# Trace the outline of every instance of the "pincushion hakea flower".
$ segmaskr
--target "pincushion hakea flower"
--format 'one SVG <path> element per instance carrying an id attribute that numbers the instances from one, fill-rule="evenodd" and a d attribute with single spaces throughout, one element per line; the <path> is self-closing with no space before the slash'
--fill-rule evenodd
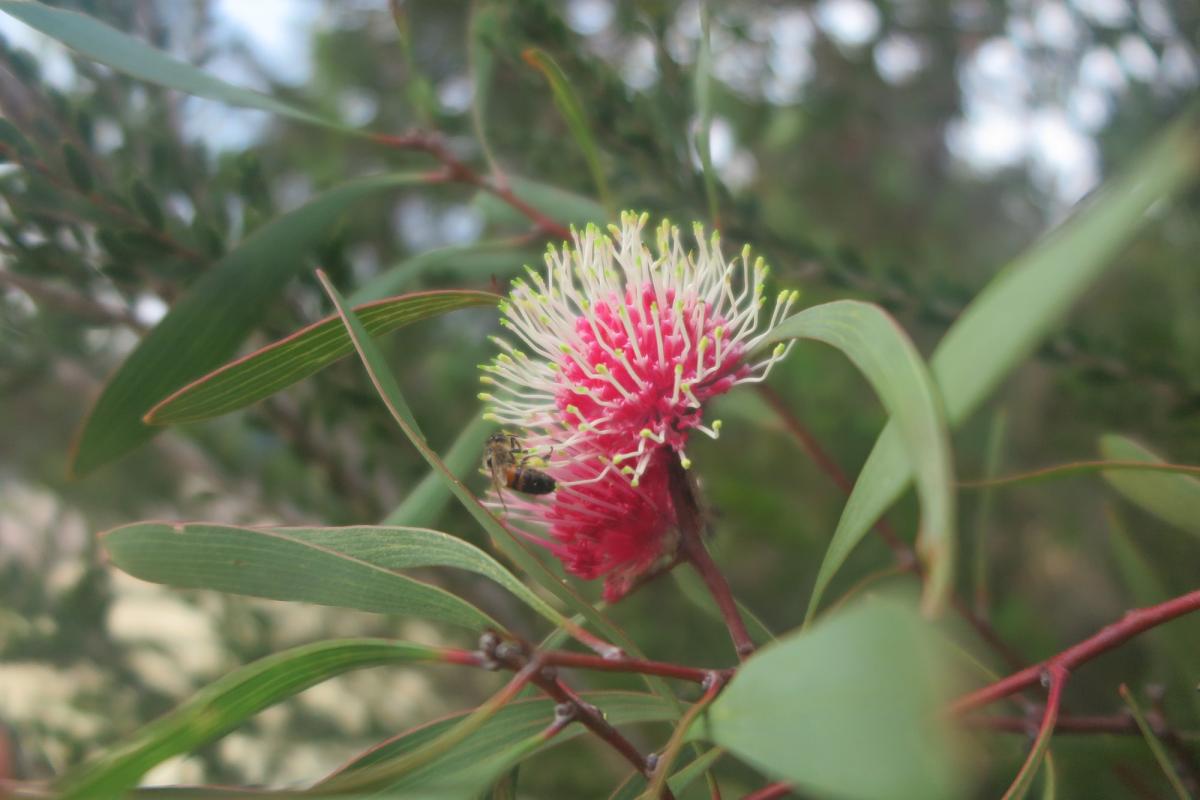
<path id="1" fill-rule="evenodd" d="M 519 341 L 518 345 L 493 337 L 502 352 L 484 370 L 482 381 L 495 389 L 479 396 L 490 405 L 485 416 L 510 428 L 558 485 L 552 496 L 537 499 L 510 496 L 506 503 L 511 518 L 547 530 L 549 539 L 522 532 L 559 556 L 569 571 L 587 579 L 607 576 L 605 595 L 610 601 L 622 595 L 636 577 L 674 554 L 675 521 L 666 469 L 673 450 L 685 467 L 691 466 L 684 449 L 693 429 L 717 439 L 722 423 L 703 424 L 704 403 L 738 384 L 761 381 L 789 348 L 781 344 L 763 361 L 751 364 L 745 359 L 769 329 L 785 316 L 799 293 L 785 291 L 778 296 L 765 327 L 761 326 L 767 268 L 761 257 L 751 263 L 749 247 L 728 263 L 721 254 L 719 237 L 695 225 L 695 251 L 686 251 L 678 229 L 665 222 L 657 229 L 655 252 L 642 242 L 647 216 L 627 213 L 606 233 L 593 225 L 573 234 L 573 244 L 547 253 L 545 276 L 527 268 L 529 280 L 514 280 L 510 297 L 501 304 L 502 323 Z"/>

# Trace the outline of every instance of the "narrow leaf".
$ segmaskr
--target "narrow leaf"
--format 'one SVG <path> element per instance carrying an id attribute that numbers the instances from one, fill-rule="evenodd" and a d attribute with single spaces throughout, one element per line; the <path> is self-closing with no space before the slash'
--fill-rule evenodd
<path id="1" fill-rule="evenodd" d="M 131 197 L 135 206 L 150 226 L 161 231 L 165 225 L 165 219 L 160 205 L 154 195 L 144 182 L 140 179 L 134 181 L 131 188 Z"/>
<path id="2" fill-rule="evenodd" d="M 67 172 L 73 184 L 84 194 L 89 194 L 93 191 L 94 183 L 90 167 L 81 152 L 73 144 L 67 143 L 62 146 L 62 155 Z"/>
<path id="3" fill-rule="evenodd" d="M 440 588 L 398 574 L 390 568 L 323 545 L 321 531 L 256 528 L 243 528 L 205 523 L 173 524 L 147 522 L 124 526 L 101 535 L 101 543 L 113 564 L 138 578 L 181 588 L 195 588 L 281 600 L 289 600 L 439 621 L 475 630 L 504 627 L 474 606 Z"/>
<path id="4" fill-rule="evenodd" d="M 1166 777 L 1175 794 L 1179 800 L 1194 800 L 1176 769 L 1163 744 L 1150 725 L 1139 705 L 1125 684 L 1121 684 L 1119 692 L 1127 707 L 1133 716 L 1142 735 L 1150 749 L 1156 761 Z"/>
<path id="5" fill-rule="evenodd" d="M 378 526 L 355 526 L 340 528 L 272 528 L 274 532 L 347 557 L 388 570 L 402 570 L 423 567 L 450 567 L 475 573 L 494 581 L 552 623 L 558 624 L 562 616 L 494 559 L 479 548 L 461 539 L 442 532 L 419 528 Z"/>
<path id="6" fill-rule="evenodd" d="M 712 98 L 713 89 L 712 62 L 710 35 L 711 13 L 707 3 L 703 3 L 700 8 L 701 28 L 693 79 L 693 90 L 696 121 L 695 143 L 701 166 L 709 217 L 714 226 L 720 228 L 720 219 L 717 190 L 717 178 L 712 161 L 710 135 L 713 115 Z"/>
<path id="7" fill-rule="evenodd" d="M 422 181 L 419 175 L 395 174 L 359 180 L 326 191 L 307 204 L 264 225 L 206 271 L 154 329 L 147 334 L 106 385 L 77 436 L 70 468 L 75 475 L 85 474 L 121 456 L 153 437 L 159 429 L 146 425 L 141 418 L 165 396 L 224 363 L 264 315 L 266 308 L 287 280 L 303 266 L 303 256 L 347 208 L 379 191 Z"/>
<path id="8" fill-rule="evenodd" d="M 1196 114 L 1192 112 L 1162 135 L 1126 172 L 1111 181 L 1068 221 L 1004 269 L 983 290 L 952 325 L 929 362 L 943 402 L 948 423 L 954 428 L 966 420 L 1003 379 L 1036 348 L 1085 290 L 1093 285 L 1123 246 L 1150 220 L 1149 209 L 1187 187 L 1200 170 L 1200 137 Z M 829 581 L 881 514 L 902 494 L 913 474 L 899 426 L 893 421 L 881 434 L 860 473 L 838 529 L 822 562 L 810 606 L 817 607 Z"/>
<path id="9" fill-rule="evenodd" d="M 490 98 L 495 59 L 493 51 L 498 42 L 502 41 L 500 6 L 490 2 L 473 2 L 468 25 L 468 63 L 473 85 L 471 119 L 473 131 L 488 164 L 490 172 L 495 176 L 499 173 L 497 160 L 491 146 L 487 125 L 487 112 Z"/>
<path id="10" fill-rule="evenodd" d="M 92 60 L 99 62 L 137 79 L 183 92 L 224 102 L 232 105 L 258 109 L 282 115 L 296 120 L 342 131 L 350 130 L 339 123 L 257 92 L 225 82 L 84 14 L 53 7 L 31 0 L 0 0 L 0 10 L 5 12 Z"/>
<path id="11" fill-rule="evenodd" d="M 676 772 L 666 782 L 674 795 L 678 796 L 715 764 L 725 754 L 722 749 L 713 747 L 709 749 Z M 635 800 L 646 788 L 646 779 L 639 773 L 633 772 L 609 798 L 609 800 Z"/>
<path id="12" fill-rule="evenodd" d="M 254 714 L 327 679 L 352 670 L 379 665 L 435 661 L 437 652 L 425 646 L 380 640 L 334 640 L 296 648 L 260 660 L 239 669 L 201 690 L 173 711 L 137 732 L 131 739 L 81 766 L 62 779 L 62 798 L 115 797 L 135 785 L 148 770 L 171 757 L 194 750 L 228 732 Z"/>
<path id="13" fill-rule="evenodd" d="M 1186 474 L 1164 475 L 1122 471 L 1103 473 L 1104 478 L 1123 496 L 1143 509 L 1166 522 L 1200 537 L 1200 479 Z M 1105 458 L 1125 462 L 1136 462 L 1159 468 L 1169 465 L 1160 456 L 1129 438 L 1113 434 L 1101 436 L 1099 447 Z M 1200 473 L 1200 468 L 1191 467 L 1175 471 Z"/>
<path id="14" fill-rule="evenodd" d="M 353 351 L 353 346 L 339 318 L 331 315 L 288 336 L 227 364 L 181 388 L 151 408 L 144 418 L 147 423 L 155 425 L 173 425 L 209 419 L 244 408 L 308 377 Z M 447 290 L 403 295 L 356 307 L 356 311 L 370 335 L 376 336 L 459 309 L 495 305 L 500 298 L 487 292 Z"/>
<path id="15" fill-rule="evenodd" d="M 524 60 L 543 74 L 549 84 L 557 107 L 564 118 L 577 145 L 582 152 L 602 203 L 610 217 L 615 215 L 615 209 L 596 145 L 582 106 L 566 75 L 550 55 L 538 48 L 528 48 L 522 54 Z"/>
<path id="16" fill-rule="evenodd" d="M 391 792 L 412 791 L 433 781 L 441 774 L 451 774 L 500 753 L 515 740 L 536 734 L 553 718 L 554 702 L 545 698 L 514 701 L 500 710 L 449 752 L 387 786 Z M 652 695 L 637 693 L 600 691 L 582 693 L 583 698 L 600 709 L 611 724 L 620 727 L 634 723 L 673 720 L 677 715 L 670 703 Z M 464 712 L 407 732 L 385 742 L 358 757 L 329 778 L 400 760 L 432 742 L 467 716 Z M 542 750 L 559 745 L 587 732 L 582 726 L 572 725 L 545 744 Z"/>
<path id="17" fill-rule="evenodd" d="M 952 587 L 955 545 L 955 504 L 951 452 L 940 400 L 927 369 L 916 348 L 890 316 L 876 306 L 856 301 L 837 301 L 806 309 L 788 318 L 767 333 L 761 348 L 796 338 L 813 339 L 831 345 L 847 356 L 871 383 L 897 428 L 906 459 L 915 467 L 921 515 L 916 545 L 929 570 L 922 603 L 928 613 L 939 609 Z M 839 521 L 833 539 L 864 524 L 861 504 L 853 501 L 860 493 L 857 486 Z M 807 613 L 810 619 L 816 610 L 817 591 Z"/>
<path id="18" fill-rule="evenodd" d="M 713 741 L 752 764 L 815 795 L 886 800 L 924 800 L 971 796 L 959 785 L 957 760 L 941 714 L 949 689 L 934 630 L 910 609 L 894 601 L 874 599 L 833 615 L 808 630 L 779 639 L 744 662 L 729 685 L 692 728 L 693 736 Z"/>
<path id="19" fill-rule="evenodd" d="M 403 525 L 415 527 L 427 527 L 434 524 L 441 515 L 450 498 L 450 491 L 440 474 L 432 469 L 409 493 L 405 500 L 381 521 L 383 525 Z M 465 480 L 467 476 L 478 468 L 486 439 L 495 426 L 481 417 L 475 417 L 441 458 L 447 469 L 460 480 Z"/>

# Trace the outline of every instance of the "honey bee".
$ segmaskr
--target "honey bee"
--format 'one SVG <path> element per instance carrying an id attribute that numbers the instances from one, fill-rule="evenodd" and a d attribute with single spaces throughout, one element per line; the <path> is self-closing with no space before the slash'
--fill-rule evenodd
<path id="1" fill-rule="evenodd" d="M 492 478 L 497 494 L 504 505 L 501 483 L 506 488 L 527 494 L 540 495 L 552 493 L 557 488 L 555 478 L 527 464 L 539 458 L 525 450 L 516 436 L 503 432 L 497 432 L 488 437 L 485 446 L 484 466 Z"/>

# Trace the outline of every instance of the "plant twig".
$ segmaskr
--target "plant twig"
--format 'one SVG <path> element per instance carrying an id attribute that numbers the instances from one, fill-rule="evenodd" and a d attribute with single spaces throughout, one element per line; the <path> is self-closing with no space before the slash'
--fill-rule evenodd
<path id="1" fill-rule="evenodd" d="M 670 493 L 680 534 L 680 551 L 686 561 L 697 571 L 712 595 L 722 615 L 734 644 L 739 659 L 744 659 L 754 651 L 755 647 L 738 609 L 726 579 L 713 560 L 703 541 L 703 522 L 692 485 L 677 453 L 668 448 L 668 479 Z"/>
<path id="2" fill-rule="evenodd" d="M 1070 671 L 1148 630 L 1171 620 L 1200 609 L 1200 589 L 1159 604 L 1127 612 L 1122 619 L 1103 628 L 1094 635 L 1050 658 L 964 696 L 951 705 L 949 712 L 955 716 L 990 704 L 1038 683 L 1047 672 L 1059 668 Z"/>
<path id="3" fill-rule="evenodd" d="M 703 695 L 680 719 L 668 743 L 654 765 L 654 775 L 642 797 L 651 798 L 660 796 L 666 787 L 670 771 L 684 743 L 686 735 L 695 720 L 716 698 L 727 682 L 731 673 L 711 672 L 703 685 L 705 689 Z"/>
<path id="4" fill-rule="evenodd" d="M 129 310 L 100 302 L 61 286 L 43 282 L 33 278 L 0 268 L 0 286 L 11 286 L 23 291 L 36 301 L 71 313 L 85 320 L 93 322 L 124 325 L 139 333 L 143 333 L 148 329 Z"/>
<path id="5" fill-rule="evenodd" d="M 1052 665 L 1042 675 L 1042 679 L 1048 687 L 1048 698 L 1042 712 L 1042 717 L 1037 734 L 1028 754 L 1017 775 L 1003 796 L 1003 800 L 1016 800 L 1024 795 L 1034 778 L 1045 757 L 1049 741 L 1054 732 L 1061 704 L 1063 690 L 1070 673 L 1068 669 L 1061 665 Z"/>
<path id="6" fill-rule="evenodd" d="M 792 790 L 789 784 L 781 782 L 769 784 L 758 790 L 745 795 L 741 800 L 774 800 L 790 794 Z"/>
<path id="7" fill-rule="evenodd" d="M 453 154 L 440 133 L 418 130 L 399 135 L 375 134 L 370 137 L 373 142 L 395 149 L 425 152 L 442 164 L 444 171 L 431 176 L 431 182 L 456 182 L 474 186 L 495 196 L 531 220 L 539 233 L 566 240 L 572 238 L 570 229 L 554 220 L 515 194 L 507 184 L 482 175 Z"/>
<path id="8" fill-rule="evenodd" d="M 574 709 L 574 718 L 623 757 L 648 780 L 652 777 L 653 763 L 636 748 L 628 739 L 609 723 L 600 710 L 583 699 L 557 675 L 557 668 L 546 663 L 542 654 L 534 651 L 527 643 L 515 640 L 503 641 L 498 635 L 489 632 L 481 636 L 479 650 L 475 652 L 456 650 L 443 652 L 443 660 L 451 663 L 470 664 L 492 669 L 501 667 L 515 671 L 521 674 L 535 666 L 530 681 L 560 705 L 566 704 Z M 662 797 L 674 800 L 670 790 L 665 788 Z"/>

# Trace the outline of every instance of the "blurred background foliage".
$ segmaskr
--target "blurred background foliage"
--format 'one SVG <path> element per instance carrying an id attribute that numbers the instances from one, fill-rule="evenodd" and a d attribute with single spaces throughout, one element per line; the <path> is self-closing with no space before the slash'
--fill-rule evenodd
<path id="1" fill-rule="evenodd" d="M 349 360 L 242 413 L 169 431 L 127 457 L 79 480 L 66 479 L 72 437 L 105 379 L 190 284 L 245 235 L 325 188 L 362 174 L 435 167 L 425 156 L 141 83 L 97 66 L 6 17 L 0 19 L 0 134 L 7 156 L 0 175 L 0 734 L 16 778 L 58 774 L 231 667 L 299 642 L 356 633 L 456 642 L 442 630 L 345 611 L 170 590 L 124 577 L 100 564 L 92 534 L 128 520 L 151 518 L 326 524 L 378 521 L 400 503 L 426 472 Z M 1200 7 L 1190 0 L 816 2 L 713 4 L 711 145 L 720 225 L 730 243 L 751 242 L 771 263 L 779 284 L 801 288 L 806 302 L 857 296 L 888 307 L 927 353 L 970 298 L 1004 265 L 1131 157 L 1197 94 Z M 225 78 L 375 132 L 438 129 L 463 160 L 589 197 L 596 188 L 542 75 L 521 58 L 533 46 L 557 61 L 579 95 L 615 203 L 681 221 L 711 220 L 696 142 L 695 69 L 701 30 L 698 4 L 599 0 L 403 3 L 404 43 L 384 1 L 84 0 L 51 4 L 83 11 Z M 954 439 L 960 478 L 1096 457 L 1101 433 L 1128 433 L 1175 462 L 1200 463 L 1200 196 L 1194 191 L 1156 217 L 1055 336 Z M 959 583 L 1024 660 L 1040 659 L 1116 618 L 1127 606 L 1195 588 L 1196 541 L 1124 502 L 1095 476 L 993 491 L 962 493 L 965 566 L 984 531 L 986 591 L 968 566 Z M 844 497 L 751 394 L 730 399 L 725 437 L 697 444 L 693 455 L 715 512 L 715 550 L 739 596 L 778 631 L 797 625 Z M 164 764 L 154 781 L 285 782 L 315 778 L 376 740 L 485 696 L 483 676 L 435 669 L 370 671 L 322 684 L 194 756 Z M 347 294 L 375 278 L 397 292 L 427 287 L 498 287 L 538 255 L 526 221 L 457 185 L 379 193 L 344 217 L 311 255 Z M 476 364 L 487 359 L 495 314 L 474 309 L 409 328 L 383 342 L 429 440 L 442 450 L 478 415 Z M 865 382 L 833 351 L 805 345 L 772 375 L 771 385 L 852 476 L 884 419 Z M 1195 624 L 1181 620 L 1088 667 L 1070 686 L 1073 711 L 1117 712 L 1119 681 L 1159 700 L 1195 769 L 1200 702 L 1169 652 L 1196 648 Z M 1056 738 L 1057 771 L 1070 797 L 1160 796 L 1167 786 L 1139 737 Z M 661 580 L 618 606 L 612 614 L 656 658 L 706 664 L 726 650 L 725 633 Z M 624 774 L 607 752 L 581 740 L 521 768 L 522 793 L 552 798 L 594 791 L 593 770 Z M 243 353 L 330 312 L 308 275 L 290 282 Z M 1000 733 L 981 739 L 995 754 L 982 797 L 998 794 L 1019 765 L 1025 739 Z M 840 590 L 891 561 L 885 546 L 870 538 L 833 587 Z M 453 588 L 506 620 L 523 614 L 498 592 L 467 579 Z M 485 544 L 467 515 L 451 508 L 435 526 Z M 909 536 L 915 513 L 910 499 L 889 516 Z M 728 762 L 731 792 L 757 780 Z M 588 675 L 592 686 L 628 684 Z M 415 257 L 452 246 L 448 257 Z"/>

